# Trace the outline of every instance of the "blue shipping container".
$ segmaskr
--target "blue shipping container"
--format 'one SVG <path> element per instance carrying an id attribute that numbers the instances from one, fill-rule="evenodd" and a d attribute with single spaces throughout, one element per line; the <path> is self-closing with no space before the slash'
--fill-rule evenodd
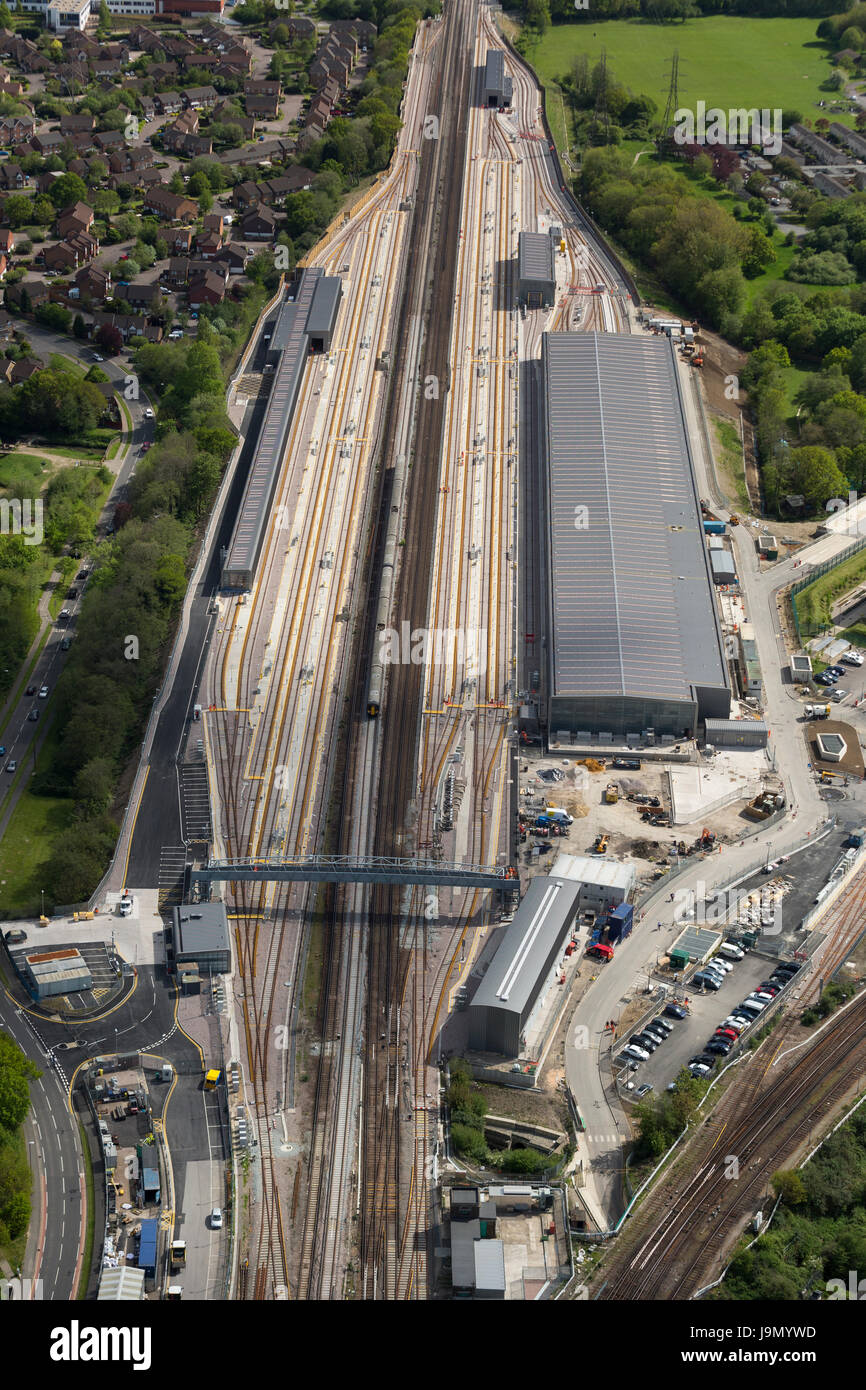
<path id="1" fill-rule="evenodd" d="M 613 944 L 628 937 L 631 933 L 633 925 L 633 908 L 631 904 L 621 903 L 608 914 L 606 923 L 609 941 Z"/>
<path id="2" fill-rule="evenodd" d="M 141 1221 L 141 1230 L 138 1261 L 138 1265 L 151 1275 L 155 1274 L 157 1254 L 158 1224 L 157 1219 L 146 1219 Z"/>
<path id="3" fill-rule="evenodd" d="M 726 523 L 720 520 L 703 520 L 703 528 L 706 534 L 720 535 L 724 535 L 726 531 Z"/>

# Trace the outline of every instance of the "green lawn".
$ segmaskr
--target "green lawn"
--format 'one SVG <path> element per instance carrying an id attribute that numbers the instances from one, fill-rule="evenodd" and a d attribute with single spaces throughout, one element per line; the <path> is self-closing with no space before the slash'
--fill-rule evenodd
<path id="1" fill-rule="evenodd" d="M 793 603 L 798 613 L 801 637 L 805 639 L 831 626 L 830 610 L 832 602 L 862 583 L 866 573 L 866 551 L 861 550 L 848 559 L 825 573 L 793 597 Z M 856 638 L 852 637 L 850 641 L 855 642 Z"/>
<path id="2" fill-rule="evenodd" d="M 615 77 L 635 94 L 643 93 L 655 99 L 663 113 L 670 80 L 670 63 L 674 49 L 679 51 L 679 105 L 694 109 L 697 100 L 726 109 L 745 107 L 795 109 L 812 119 L 825 115 L 853 126 L 853 114 L 818 108 L 819 100 L 829 100 L 832 94 L 819 90 L 831 70 L 826 48 L 816 40 L 817 19 L 756 18 L 713 16 L 674 25 L 657 25 L 627 21 L 552 26 L 527 55 L 545 84 L 568 72 L 576 55 L 586 53 L 593 64 L 606 49 L 609 68 Z"/>
<path id="3" fill-rule="evenodd" d="M 104 447 L 100 445 L 82 445 L 74 446 L 60 445 L 46 442 L 46 448 L 52 453 L 62 457 L 77 460 L 101 461 L 104 454 Z M 116 431 L 106 430 L 104 434 L 106 444 Z M 102 436 L 102 431 L 97 430 L 93 433 L 97 436 Z"/>
<path id="4" fill-rule="evenodd" d="M 38 493 L 50 478 L 51 468 L 48 461 L 37 456 L 24 453 L 13 452 L 0 458 L 0 488 L 7 489 L 14 494 L 31 495 Z"/>
<path id="5" fill-rule="evenodd" d="M 51 354 L 49 360 L 49 365 L 50 369 L 60 371 L 65 371 L 80 377 L 84 377 L 88 368 L 83 365 L 79 361 L 60 354 Z"/>
<path id="6" fill-rule="evenodd" d="M 803 382 L 813 374 L 793 366 L 781 370 L 780 374 L 784 381 L 788 414 L 795 416 L 797 408 L 793 399 Z"/>
<path id="7" fill-rule="evenodd" d="M 716 466 L 720 482 L 730 497 L 736 498 L 736 505 L 740 511 L 748 513 L 751 509 L 751 503 L 746 486 L 742 446 L 738 430 L 730 421 L 714 418 L 713 423 L 715 430 L 718 447 Z"/>
<path id="8" fill-rule="evenodd" d="M 43 871 L 50 863 L 53 840 L 75 821 L 74 803 L 69 799 L 36 797 L 24 791 L 0 844 L 0 918 L 38 915 L 40 908 L 40 889 L 45 885 Z M 53 755 L 53 738 L 50 734 L 37 759 L 37 766 L 41 769 Z M 28 777 L 32 771 L 32 757 L 28 757 L 24 775 Z M 52 906 L 46 897 L 46 909 Z"/>

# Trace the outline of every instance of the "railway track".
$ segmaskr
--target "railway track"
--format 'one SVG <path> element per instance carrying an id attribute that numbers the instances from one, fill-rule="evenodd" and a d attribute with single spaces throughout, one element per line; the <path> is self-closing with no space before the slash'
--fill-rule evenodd
<path id="1" fill-rule="evenodd" d="M 852 1078 L 866 1066 L 866 997 L 835 1018 L 820 1037 L 780 1074 L 761 1090 L 782 1045 L 778 1043 L 766 1066 L 755 1058 L 756 1077 L 739 1098 L 731 1121 L 715 1120 L 707 1126 L 689 1157 L 686 1185 L 672 1193 L 670 1183 L 660 1185 L 641 1212 L 634 1231 L 628 1228 L 628 1251 L 617 1257 L 596 1297 L 617 1301 L 688 1298 L 707 1280 L 736 1224 L 754 1212 L 756 1197 L 766 1190 L 771 1175 L 851 1086 Z M 732 1159 L 736 1159 L 738 1177 L 732 1180 Z"/>

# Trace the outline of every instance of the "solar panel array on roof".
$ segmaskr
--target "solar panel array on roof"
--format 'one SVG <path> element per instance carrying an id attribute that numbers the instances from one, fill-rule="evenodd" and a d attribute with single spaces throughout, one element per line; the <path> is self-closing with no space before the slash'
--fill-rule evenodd
<path id="1" fill-rule="evenodd" d="M 616 740 L 631 731 L 653 731 L 681 737 L 707 714 L 726 717 L 730 707 L 725 658 L 707 560 L 700 509 L 685 430 L 673 347 L 666 338 L 619 334 L 543 334 L 542 360 L 550 569 L 550 730 L 610 732 Z"/>

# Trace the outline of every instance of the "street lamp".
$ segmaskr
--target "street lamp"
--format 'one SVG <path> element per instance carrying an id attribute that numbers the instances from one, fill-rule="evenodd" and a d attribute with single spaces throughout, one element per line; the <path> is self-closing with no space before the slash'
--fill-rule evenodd
<path id="1" fill-rule="evenodd" d="M 29 1169 L 32 1175 L 32 1157 L 30 1151 L 31 1147 L 35 1145 L 36 1141 L 32 1140 L 28 1142 L 28 1163 Z"/>
<path id="2" fill-rule="evenodd" d="M 44 890 L 40 890 L 41 894 L 41 915 L 44 919 Z"/>

